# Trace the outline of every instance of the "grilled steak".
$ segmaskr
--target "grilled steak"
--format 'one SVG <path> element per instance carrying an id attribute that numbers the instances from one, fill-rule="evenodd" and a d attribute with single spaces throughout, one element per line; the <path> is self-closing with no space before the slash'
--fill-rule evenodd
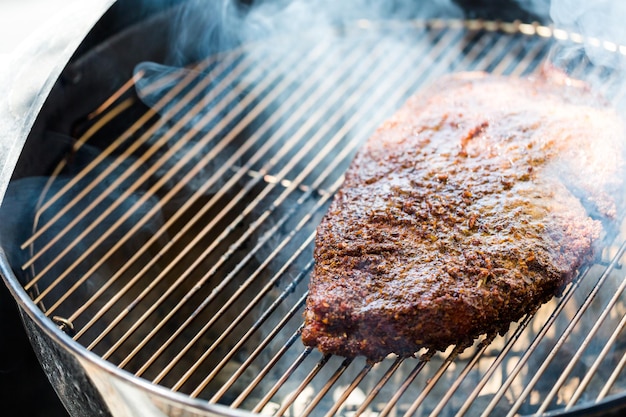
<path id="1" fill-rule="evenodd" d="M 306 345 L 319 347 L 320 351 L 349 357 L 364 355 L 375 362 L 390 353 L 410 356 L 423 347 L 442 350 L 453 344 L 469 345 L 479 335 L 506 331 L 510 324 L 560 293 L 565 284 L 573 279 L 581 265 L 593 257 L 595 243 L 603 234 L 603 223 L 609 224 L 616 216 L 622 184 L 622 149 L 623 127 L 618 116 L 585 88 L 560 85 L 548 81 L 505 78 L 470 72 L 445 78 L 411 99 L 373 134 L 356 156 L 346 174 L 345 181 L 318 228 L 314 255 L 316 263 L 309 287 L 302 338 Z"/>

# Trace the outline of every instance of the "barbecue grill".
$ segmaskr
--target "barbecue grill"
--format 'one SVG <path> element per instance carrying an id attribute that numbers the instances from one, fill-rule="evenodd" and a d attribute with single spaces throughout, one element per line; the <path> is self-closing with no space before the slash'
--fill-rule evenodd
<path id="1" fill-rule="evenodd" d="M 17 135 L 25 140 L 24 148 L 5 151 L 3 216 L 1 257 L 3 277 L 15 297 L 36 353 L 66 408 L 74 415 L 241 416 L 254 414 L 303 416 L 490 415 L 586 415 L 621 412 L 626 402 L 626 347 L 622 333 L 626 320 L 623 262 L 626 240 L 622 226 L 604 236 L 597 258 L 558 297 L 511 326 L 506 334 L 483 337 L 467 349 L 451 346 L 446 352 L 420 351 L 412 358 L 390 357 L 376 364 L 326 355 L 302 345 L 299 339 L 315 230 L 357 149 L 383 120 L 421 87 L 443 74 L 461 71 L 481 71 L 516 76 L 537 76 L 548 64 L 590 84 L 621 110 L 625 105 L 623 76 L 619 68 L 626 54 L 625 46 L 535 22 L 431 17 L 400 19 L 349 18 L 281 33 L 261 27 L 245 40 L 233 35 L 223 15 L 200 17 L 195 2 L 156 2 L 136 15 L 130 12 L 137 2 L 119 1 L 101 18 L 106 2 L 90 16 L 98 21 L 75 53 L 24 110 L 7 109 L 6 120 L 26 120 Z M 181 18 L 205 41 L 212 40 L 210 49 L 198 49 L 197 37 L 179 34 Z M 588 57 L 605 56 L 600 65 Z"/>

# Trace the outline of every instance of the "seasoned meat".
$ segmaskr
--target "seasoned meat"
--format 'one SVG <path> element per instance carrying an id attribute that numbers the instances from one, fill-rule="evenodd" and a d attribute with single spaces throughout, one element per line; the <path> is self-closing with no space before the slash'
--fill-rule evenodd
<path id="1" fill-rule="evenodd" d="M 345 181 L 317 230 L 314 254 L 316 264 L 310 281 L 302 340 L 306 345 L 318 347 L 322 352 L 351 357 L 363 355 L 376 362 L 390 353 L 410 356 L 423 347 L 442 350 L 453 344 L 469 345 L 479 335 L 506 331 L 510 324 L 560 293 L 565 284 L 573 279 L 581 265 L 592 258 L 597 241 L 614 218 L 621 203 L 616 196 L 621 195 L 623 126 L 616 113 L 586 89 L 544 81 L 490 76 L 478 72 L 446 77 L 414 97 L 380 127 L 358 153 L 345 175 Z"/>

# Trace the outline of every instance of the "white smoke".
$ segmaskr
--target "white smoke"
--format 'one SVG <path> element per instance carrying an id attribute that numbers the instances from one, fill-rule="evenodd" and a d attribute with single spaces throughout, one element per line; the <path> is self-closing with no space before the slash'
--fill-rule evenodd
<path id="1" fill-rule="evenodd" d="M 389 19 L 443 18 L 462 17 L 461 9 L 450 0 L 435 0 L 427 2 L 421 2 L 402 0 L 389 1 L 373 0 L 360 0 L 338 1 L 326 0 L 314 2 L 302 0 L 279 1 L 273 0 L 264 0 L 256 3 L 246 16 L 246 23 L 252 30 L 251 35 L 258 36 L 254 28 L 263 27 L 270 30 L 301 32 L 316 26 L 341 25 L 360 19 L 374 19 L 378 20 Z"/>
<path id="2" fill-rule="evenodd" d="M 623 60 L 616 60 L 616 51 L 621 52 L 619 45 L 626 45 L 626 2 L 609 0 L 588 1 L 578 0 L 552 0 L 550 4 L 550 15 L 555 27 L 581 35 L 585 52 L 594 64 L 606 66 L 613 68 L 624 68 Z"/>
<path id="3" fill-rule="evenodd" d="M 183 5 L 176 14 L 175 26 L 173 31 L 176 35 L 170 60 L 173 65 L 183 65 L 218 52 L 232 49 L 239 45 L 289 33 L 302 34 L 313 29 L 332 26 L 336 27 L 363 19 L 376 19 L 455 18 L 463 17 L 462 9 L 452 0 L 434 0 L 421 2 L 412 0 L 348 0 L 344 1 L 322 0 L 313 2 L 304 0 L 261 0 L 244 2 L 239 0 L 189 0 Z M 194 51 L 189 51 L 192 44 Z"/>

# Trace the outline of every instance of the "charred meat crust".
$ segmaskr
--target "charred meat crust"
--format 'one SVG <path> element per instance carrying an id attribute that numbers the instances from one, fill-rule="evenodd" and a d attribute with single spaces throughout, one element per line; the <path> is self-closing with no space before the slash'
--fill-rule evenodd
<path id="1" fill-rule="evenodd" d="M 547 81 L 506 78 L 474 73 L 446 77 L 411 99 L 373 134 L 356 156 L 340 189 L 318 228 L 314 251 L 315 267 L 310 281 L 302 339 L 306 345 L 318 347 L 322 352 L 351 357 L 362 355 L 376 362 L 392 352 L 407 357 L 423 347 L 442 350 L 453 344 L 468 344 L 482 334 L 500 332 L 553 297 L 575 276 L 579 267 L 593 256 L 594 244 L 602 234 L 602 221 L 610 222 L 617 212 L 616 190 L 621 189 L 623 127 L 616 114 L 585 89 L 554 85 Z M 592 206 L 595 214 L 593 219 L 585 208 Z"/>

